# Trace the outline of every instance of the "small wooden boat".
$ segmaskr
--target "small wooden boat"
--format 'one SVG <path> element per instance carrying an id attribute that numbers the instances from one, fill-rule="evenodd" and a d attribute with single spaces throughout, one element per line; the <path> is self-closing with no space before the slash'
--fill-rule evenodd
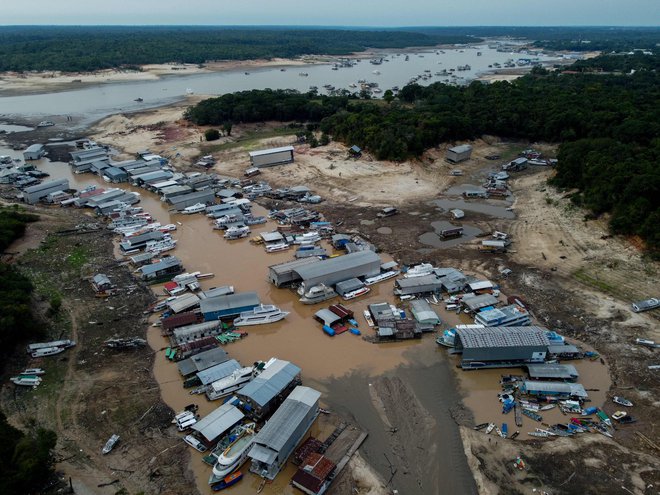
<path id="1" fill-rule="evenodd" d="M 500 435 L 501 437 L 506 439 L 508 435 L 508 427 L 507 423 L 503 423 L 500 431 Z"/>
<path id="2" fill-rule="evenodd" d="M 139 97 L 133 100 L 136 102 L 143 102 L 143 98 Z"/>
<path id="3" fill-rule="evenodd" d="M 374 323 L 370 313 L 369 310 L 364 310 L 363 313 L 365 319 L 369 327 L 374 327 Z"/>
<path id="4" fill-rule="evenodd" d="M 478 431 L 483 429 L 487 427 L 490 424 L 486 423 L 482 423 L 480 424 L 475 426 L 474 429 Z"/>
<path id="5" fill-rule="evenodd" d="M 522 413 L 523 414 L 536 421 L 541 422 L 543 418 L 538 414 L 535 412 L 528 409 L 523 408 L 521 411 Z"/>
<path id="6" fill-rule="evenodd" d="M 24 375 L 29 375 L 40 376 L 45 374 L 45 370 L 41 368 L 28 368 L 19 374 Z"/>
<path id="7" fill-rule="evenodd" d="M 243 478 L 243 474 L 239 471 L 237 471 L 229 475 L 219 482 L 211 485 L 212 491 L 219 491 L 227 488 L 239 482 Z"/>
<path id="8" fill-rule="evenodd" d="M 485 432 L 486 434 L 490 434 L 493 429 L 495 428 L 495 424 L 493 423 L 489 423 L 487 427 Z"/>
<path id="9" fill-rule="evenodd" d="M 517 430 L 511 435 L 510 439 L 512 440 L 518 437 L 520 433 L 520 432 L 521 431 Z"/>
<path id="10" fill-rule="evenodd" d="M 113 434 L 106 443 L 102 450 L 102 454 L 107 454 L 111 452 L 119 440 L 120 436 L 116 434 Z"/>
<path id="11" fill-rule="evenodd" d="M 542 406 L 541 406 L 539 410 L 541 411 L 545 411 L 550 410 L 556 407 L 556 404 L 550 404 Z"/>

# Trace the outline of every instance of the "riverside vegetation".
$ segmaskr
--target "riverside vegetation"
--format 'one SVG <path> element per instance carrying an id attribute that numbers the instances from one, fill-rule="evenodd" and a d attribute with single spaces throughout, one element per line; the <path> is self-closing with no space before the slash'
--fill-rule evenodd
<path id="1" fill-rule="evenodd" d="M 52 474 L 53 460 L 52 452 L 55 447 L 57 439 L 55 432 L 39 427 L 33 423 L 28 423 L 26 432 L 17 429 L 8 423 L 5 415 L 0 410 L 0 493 L 7 495 L 20 495 L 32 493 L 46 485 Z M 19 344 L 39 336 L 39 326 L 32 315 L 31 307 L 33 286 L 30 280 L 8 264 L 0 262 L 0 352 L 3 358 L 11 355 Z M 22 237 L 28 223 L 36 221 L 38 217 L 15 208 L 0 208 L 0 252 L 5 252 L 12 242 Z"/>
<path id="2" fill-rule="evenodd" d="M 553 184 L 565 188 L 578 188 L 571 198 L 597 214 L 611 213 L 610 227 L 614 233 L 641 236 L 655 257 L 660 251 L 660 169 L 657 165 L 660 155 L 660 74 L 645 68 L 656 56 L 617 56 L 618 68 L 632 65 L 639 70 L 631 74 L 563 74 L 536 68 L 528 75 L 512 82 L 496 82 L 487 86 L 476 81 L 464 88 L 437 83 L 424 87 L 414 84 L 403 87 L 395 100 L 389 92 L 387 100 L 371 100 L 346 92 L 330 96 L 286 90 L 258 90 L 241 92 L 205 100 L 186 110 L 185 117 L 197 125 L 212 125 L 273 120 L 304 122 L 349 145 L 356 144 L 370 151 L 377 159 L 398 161 L 421 156 L 425 150 L 447 141 L 468 140 L 487 134 L 508 138 L 535 141 L 560 142 L 559 163 Z M 608 57 L 599 57 L 589 62 L 593 68 L 602 62 L 612 63 Z"/>

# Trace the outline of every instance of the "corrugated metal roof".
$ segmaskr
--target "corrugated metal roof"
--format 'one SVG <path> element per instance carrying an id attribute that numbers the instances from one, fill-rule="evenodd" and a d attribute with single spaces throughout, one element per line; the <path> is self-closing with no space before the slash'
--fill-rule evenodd
<path id="1" fill-rule="evenodd" d="M 143 275 L 151 274 L 167 268 L 174 267 L 181 264 L 181 261 L 177 258 L 173 256 L 165 258 L 159 262 L 146 265 L 139 268 L 139 269 Z"/>
<path id="2" fill-rule="evenodd" d="M 418 299 L 411 302 L 411 311 L 416 320 L 421 323 L 430 323 L 435 324 L 440 322 L 441 320 L 435 311 L 431 307 L 429 303 L 422 299 Z"/>
<path id="3" fill-rule="evenodd" d="M 247 292 L 243 293 L 239 293 L 213 297 L 203 299 L 200 303 L 200 309 L 204 314 L 241 308 L 252 305 L 256 306 L 260 304 L 259 298 L 256 292 Z"/>
<path id="4" fill-rule="evenodd" d="M 524 327 L 495 327 L 473 328 L 461 328 L 457 329 L 457 336 L 462 344 L 463 348 L 505 347 L 528 346 L 549 346 L 549 341 L 545 333 L 547 329 L 543 327 L 533 326 L 528 326 Z"/>
<path id="5" fill-rule="evenodd" d="M 174 338 L 179 339 L 184 338 L 186 335 L 193 334 L 200 331 L 211 330 L 220 326 L 221 322 L 219 319 L 214 321 L 204 322 L 185 326 L 177 327 L 173 332 Z"/>
<path id="6" fill-rule="evenodd" d="M 196 431 L 210 442 L 216 439 L 239 421 L 243 419 L 244 415 L 241 411 L 231 404 L 224 404 L 203 418 L 191 427 Z"/>
<path id="7" fill-rule="evenodd" d="M 326 325 L 330 325 L 342 319 L 337 315 L 328 309 L 322 309 L 313 314 L 316 318 L 324 322 Z"/>
<path id="8" fill-rule="evenodd" d="M 366 263 L 378 262 L 379 268 L 381 259 L 377 254 L 371 251 L 362 251 L 321 261 L 312 264 L 299 267 L 295 270 L 302 279 L 305 280 L 322 276 L 344 270 L 360 266 Z"/>
<path id="9" fill-rule="evenodd" d="M 488 289 L 493 287 L 493 286 L 492 282 L 488 281 L 474 281 L 476 282 L 471 282 L 468 284 L 471 290 L 475 291 L 478 290 Z"/>
<path id="10" fill-rule="evenodd" d="M 428 275 L 416 277 L 397 279 L 396 284 L 401 288 L 410 288 L 434 284 L 441 285 L 442 283 L 441 279 L 435 275 L 432 274 Z"/>
<path id="11" fill-rule="evenodd" d="M 179 362 L 178 367 L 181 374 L 185 376 L 195 372 L 202 371 L 216 365 L 224 362 L 229 359 L 227 353 L 221 348 L 217 347 L 200 353 Z"/>
<path id="12" fill-rule="evenodd" d="M 311 409 L 318 406 L 318 401 L 321 395 L 321 393 L 311 388 L 302 386 L 298 386 L 291 393 L 271 418 L 259 432 L 255 438 L 255 444 L 264 446 L 276 452 L 280 451 L 288 441 Z"/>
<path id="13" fill-rule="evenodd" d="M 533 378 L 550 378 L 571 379 L 575 379 L 580 375 L 574 365 L 552 364 L 530 364 L 527 365 L 529 376 Z"/>
<path id="14" fill-rule="evenodd" d="M 572 345 L 558 344 L 548 346 L 548 352 L 551 354 L 574 353 L 579 353 L 580 351 L 576 346 Z"/>
<path id="15" fill-rule="evenodd" d="M 174 313 L 179 313 L 196 305 L 200 303 L 200 298 L 196 294 L 188 293 L 177 297 L 177 299 L 168 302 L 167 305 Z"/>
<path id="16" fill-rule="evenodd" d="M 462 298 L 462 302 L 472 311 L 476 311 L 477 310 L 485 307 L 494 305 L 498 303 L 498 299 L 490 294 L 483 294 L 478 296 L 470 297 L 466 296 Z"/>
<path id="17" fill-rule="evenodd" d="M 586 398 L 588 395 L 582 384 L 573 383 L 557 382 L 535 381 L 523 381 L 523 390 L 529 392 L 531 391 L 535 392 L 552 394 L 556 393 L 569 394 L 573 396 Z"/>
<path id="18" fill-rule="evenodd" d="M 269 266 L 271 267 L 268 268 L 277 274 L 287 273 L 299 267 L 307 265 L 313 263 L 320 262 L 320 260 L 316 258 L 304 258 Z"/>
<path id="19" fill-rule="evenodd" d="M 294 150 L 293 146 L 284 146 L 286 147 L 281 147 L 262 150 L 260 150 L 249 152 L 249 156 L 252 157 L 265 155 L 277 153 L 286 151 L 290 151 L 293 152 Z"/>
<path id="20" fill-rule="evenodd" d="M 341 295 L 345 294 L 344 293 L 359 289 L 365 285 L 363 282 L 356 278 L 352 278 L 336 284 L 336 291 Z"/>
<path id="21" fill-rule="evenodd" d="M 203 386 L 213 382 L 228 376 L 234 371 L 241 368 L 241 367 L 238 361 L 234 359 L 229 360 L 196 373 L 201 382 Z"/>
<path id="22" fill-rule="evenodd" d="M 259 375 L 253 380 L 241 389 L 240 395 L 249 398 L 255 403 L 261 406 L 265 405 L 284 389 L 301 371 L 299 367 L 287 361 L 277 359 L 273 362 Z"/>
<path id="23" fill-rule="evenodd" d="M 467 144 L 457 146 L 453 147 L 448 150 L 449 151 L 456 153 L 461 153 L 465 152 L 470 151 L 472 150 L 472 146 Z"/>

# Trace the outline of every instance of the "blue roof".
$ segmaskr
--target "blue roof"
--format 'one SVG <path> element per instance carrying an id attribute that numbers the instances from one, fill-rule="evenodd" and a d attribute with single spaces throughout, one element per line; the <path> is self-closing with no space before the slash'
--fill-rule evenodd
<path id="1" fill-rule="evenodd" d="M 290 384 L 293 379 L 301 372 L 301 368 L 287 361 L 279 360 L 275 360 L 257 377 L 242 388 L 239 394 L 240 395 L 250 399 L 256 404 L 263 406 L 269 402 Z"/>

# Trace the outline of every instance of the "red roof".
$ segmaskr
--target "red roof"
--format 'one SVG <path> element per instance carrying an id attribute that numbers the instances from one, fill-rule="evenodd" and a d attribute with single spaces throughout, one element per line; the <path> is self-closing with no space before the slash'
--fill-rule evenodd
<path id="1" fill-rule="evenodd" d="M 192 324 L 198 322 L 200 317 L 199 313 L 195 312 L 185 312 L 183 313 L 177 314 L 166 318 L 161 321 L 162 329 L 168 332 L 176 328 L 183 326 Z"/>
<path id="2" fill-rule="evenodd" d="M 305 460 L 292 479 L 292 483 L 308 490 L 314 493 L 318 493 L 326 480 L 334 471 L 336 467 L 334 463 L 322 455 L 317 453 L 311 453 Z"/>
<path id="3" fill-rule="evenodd" d="M 354 315 L 353 311 L 352 311 L 345 307 L 341 304 L 334 304 L 336 305 L 331 305 L 328 309 L 332 312 L 338 316 L 343 319 L 352 318 Z"/>
<path id="4" fill-rule="evenodd" d="M 319 451 L 323 444 L 321 441 L 314 437 L 309 436 L 303 443 L 294 453 L 292 461 L 297 465 L 301 465 L 307 458 L 310 454 Z"/>

